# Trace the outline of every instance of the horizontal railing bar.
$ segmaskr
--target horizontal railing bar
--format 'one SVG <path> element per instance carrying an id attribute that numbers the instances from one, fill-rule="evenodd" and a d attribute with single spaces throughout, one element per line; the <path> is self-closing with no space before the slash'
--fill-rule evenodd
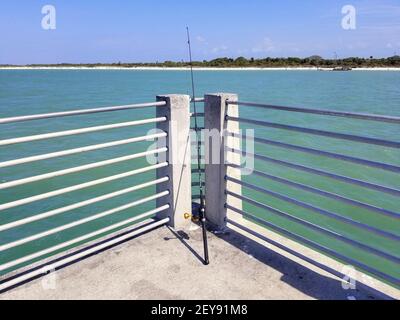
<path id="1" fill-rule="evenodd" d="M 261 126 L 291 131 L 304 133 L 314 135 L 350 141 L 382 146 L 393 148 L 400 148 L 400 142 L 378 139 L 373 138 L 354 135 L 333 132 L 315 129 L 311 129 L 307 128 L 288 125 L 263 121 L 248 119 L 237 117 L 226 116 L 226 121 L 234 121 Z"/>
<path id="2" fill-rule="evenodd" d="M 275 146 L 278 147 L 298 151 L 305 153 L 327 157 L 367 166 L 384 170 L 392 172 L 399 173 L 400 171 L 400 166 L 393 165 L 380 162 L 373 161 L 359 158 L 330 152 L 320 150 L 312 148 L 304 147 L 299 146 L 271 140 L 267 139 L 253 137 L 254 141 L 258 143 Z M 233 134 L 233 136 L 237 137 L 240 135 Z"/>
<path id="3" fill-rule="evenodd" d="M 151 155 L 163 153 L 167 152 L 169 150 L 166 148 L 157 149 L 145 152 L 117 158 L 89 164 L 67 169 L 44 174 L 31 177 L 8 182 L 0 184 L 0 190 L 23 185 L 44 180 L 56 177 L 58 177 L 70 174 L 101 167 L 106 166 L 139 158 L 145 157 Z"/>
<path id="4" fill-rule="evenodd" d="M 38 221 L 61 214 L 67 212 L 80 208 L 85 207 L 92 204 L 111 199 L 115 198 L 119 196 L 123 195 L 137 191 L 169 181 L 169 177 L 165 177 L 157 180 L 144 183 L 138 186 L 131 187 L 114 192 L 76 203 L 60 208 L 52 210 L 39 214 L 34 215 L 27 218 L 22 219 L 0 226 L 0 232 Z"/>
<path id="5" fill-rule="evenodd" d="M 266 156 L 258 155 L 247 153 L 247 155 L 259 160 L 276 164 L 291 168 L 302 171 L 326 177 L 343 182 L 348 183 L 359 186 L 369 189 L 378 191 L 382 192 L 396 196 L 400 196 L 400 190 L 367 182 L 344 176 L 339 175 L 321 170 L 312 168 L 305 166 L 271 158 Z M 241 151 L 229 148 L 227 148 L 228 151 L 241 154 Z"/>
<path id="6" fill-rule="evenodd" d="M 143 125 L 153 123 L 165 122 L 168 119 L 165 117 L 158 117 L 160 118 L 155 118 L 143 120 L 127 122 L 108 125 L 97 126 L 93 127 L 76 129 L 72 130 L 43 134 L 10 139 L 0 140 L 0 146 L 4 146 L 16 144 L 43 140 L 61 137 L 70 136 L 101 131 L 127 127 Z"/>
<path id="7" fill-rule="evenodd" d="M 13 160 L 2 162 L 0 162 L 0 168 L 3 168 L 23 164 L 44 160 L 61 157 L 82 153 L 92 151 L 118 146 L 134 143 L 148 141 L 160 138 L 167 137 L 167 133 L 163 132 L 158 134 L 144 136 L 122 140 L 114 141 L 101 144 L 93 145 L 72 149 L 50 153 Z"/>
<path id="8" fill-rule="evenodd" d="M 149 197 L 133 202 L 127 204 L 89 217 L 52 229 L 38 234 L 15 241 L 4 245 L 0 245 L 0 252 L 11 249 L 36 240 L 70 229 L 92 221 L 100 219 L 105 217 L 140 205 L 169 195 L 169 191 L 165 191 Z"/>
<path id="9" fill-rule="evenodd" d="M 79 250 L 72 254 L 67 254 L 60 259 L 55 258 L 55 260 L 51 262 L 51 267 L 56 270 L 59 268 L 89 256 L 133 238 L 137 236 L 164 225 L 168 223 L 171 219 L 167 218 L 157 221 L 151 218 L 141 222 L 140 222 L 132 226 L 133 230 L 126 233 L 121 236 L 117 236 L 109 240 L 99 242 L 98 244 Z M 36 268 L 32 267 L 30 271 L 22 273 L 18 276 L 12 277 L 8 280 L 0 281 L 0 294 L 6 290 L 17 285 L 39 276 L 47 274 L 47 268 Z"/>
<path id="10" fill-rule="evenodd" d="M 205 102 L 205 99 L 203 97 L 200 97 L 196 98 L 191 98 L 191 102 L 193 103 L 194 102 L 199 102 L 200 103 Z"/>
<path id="11" fill-rule="evenodd" d="M 388 281 L 396 285 L 400 285 L 400 279 L 387 274 L 369 266 L 352 258 L 343 255 L 338 252 L 321 245 L 313 241 L 293 233 L 283 228 L 259 218 L 244 211 L 233 207 L 227 204 L 227 208 L 239 214 L 248 219 L 251 219 L 256 222 L 279 233 L 315 249 L 326 254 L 334 257 L 353 266 L 355 266 L 372 274 Z M 230 218 L 227 222 L 231 223 Z"/>
<path id="12" fill-rule="evenodd" d="M 102 113 L 116 111 L 145 108 L 150 107 L 160 107 L 166 105 L 166 101 L 159 101 L 161 102 L 156 102 L 137 104 L 109 107 L 89 109 L 76 110 L 70 111 L 53 113 L 32 115 L 15 117 L 4 118 L 0 118 L 0 124 L 6 124 L 10 123 L 21 122 L 44 119 L 66 117 L 80 115 L 92 114 L 97 113 Z"/>
<path id="13" fill-rule="evenodd" d="M 13 208 L 35 202 L 57 196 L 76 191 L 84 189 L 102 184 L 121 179 L 133 176 L 150 171 L 165 167 L 169 164 L 167 163 L 162 163 L 160 164 L 154 165 L 139 169 L 108 177 L 68 187 L 45 193 L 3 204 L 0 205 L 0 211 L 3 211 L 7 209 Z"/>
<path id="14" fill-rule="evenodd" d="M 152 210 L 140 215 L 123 221 L 112 225 L 102 229 L 96 231 L 68 241 L 60 244 L 38 252 L 32 254 L 12 261 L 4 264 L 0 266 L 0 271 L 6 270 L 13 267 L 40 257 L 81 242 L 92 238 L 127 225 L 154 215 L 158 213 L 169 209 L 171 207 L 169 205 L 165 205 L 154 210 Z M 168 221 L 166 219 L 162 221 Z M 162 223 L 165 224 L 166 222 Z"/>
<path id="15" fill-rule="evenodd" d="M 257 103 L 237 101 L 228 101 L 227 104 L 233 104 L 252 107 L 258 107 L 270 109 L 286 111 L 304 113 L 332 116 L 350 118 L 374 121 L 392 123 L 400 123 L 400 117 L 392 116 L 359 113 L 338 111 L 331 110 L 317 109 L 294 107 L 280 106 L 272 105 Z"/>
<path id="16" fill-rule="evenodd" d="M 306 185 L 275 176 L 262 172 L 255 170 L 251 170 L 252 174 L 268 179 L 296 188 L 300 190 L 306 191 L 322 196 L 332 199 L 340 201 L 340 202 L 356 206 L 380 214 L 396 219 L 400 219 L 400 213 L 395 212 L 368 204 L 333 193 L 328 192 L 323 190 Z M 237 169 L 246 170 L 246 168 L 233 164 L 227 164 L 231 167 Z"/>
<path id="17" fill-rule="evenodd" d="M 258 207 L 264 210 L 268 210 L 276 215 L 284 218 L 318 232 L 345 243 L 363 250 L 367 252 L 398 264 L 400 264 L 400 258 L 389 253 L 380 250 L 358 241 L 347 237 L 333 230 L 325 228 L 310 222 L 294 216 L 288 213 L 256 201 L 244 196 L 233 193 L 228 191 L 227 194 L 231 196 L 246 202 L 250 204 Z"/>
<path id="18" fill-rule="evenodd" d="M 205 115 L 205 113 L 199 112 L 195 113 L 190 113 L 190 117 L 197 117 L 195 116 L 200 117 L 204 117 Z"/>
<path id="19" fill-rule="evenodd" d="M 253 185 L 240 180 L 229 177 L 226 177 L 227 180 L 261 193 L 266 194 L 273 197 L 288 203 L 290 203 L 312 211 L 317 213 L 317 214 L 325 216 L 358 228 L 395 241 L 400 241 L 400 236 L 365 224 L 340 215 L 336 213 L 320 208 L 314 206 L 298 200 L 292 198 L 279 193 L 268 190 L 264 188 Z"/>

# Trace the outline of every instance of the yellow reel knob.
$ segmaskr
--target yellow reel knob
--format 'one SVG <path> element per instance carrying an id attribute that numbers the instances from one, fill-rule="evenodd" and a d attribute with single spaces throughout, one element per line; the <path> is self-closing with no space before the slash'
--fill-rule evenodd
<path id="1" fill-rule="evenodd" d="M 191 219 L 192 218 L 192 214 L 188 213 L 185 213 L 184 215 L 184 219 L 187 220 Z"/>

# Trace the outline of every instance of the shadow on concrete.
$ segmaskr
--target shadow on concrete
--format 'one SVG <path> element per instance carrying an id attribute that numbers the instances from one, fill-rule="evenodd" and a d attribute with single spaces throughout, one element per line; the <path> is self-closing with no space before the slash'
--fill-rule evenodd
<path id="1" fill-rule="evenodd" d="M 270 249 L 232 230 L 220 234 L 216 234 L 216 236 L 268 266 L 283 274 L 280 280 L 309 296 L 319 300 L 366 300 L 389 299 L 391 298 L 381 293 L 376 292 L 376 290 L 360 284 L 357 289 L 344 290 L 342 286 L 342 281 L 331 278 L 320 274 Z"/>
<path id="2" fill-rule="evenodd" d="M 169 241 L 178 239 L 203 265 L 205 262 L 205 261 L 197 252 L 193 247 L 189 245 L 188 240 L 190 240 L 190 236 L 186 233 L 183 231 L 176 231 L 170 227 L 167 227 L 174 236 L 174 238 L 165 237 L 164 239 L 165 241 Z"/>

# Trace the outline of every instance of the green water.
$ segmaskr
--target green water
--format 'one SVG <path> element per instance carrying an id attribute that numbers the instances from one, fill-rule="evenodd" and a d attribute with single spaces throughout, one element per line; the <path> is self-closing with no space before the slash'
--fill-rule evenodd
<path id="1" fill-rule="evenodd" d="M 196 73 L 197 96 L 212 92 L 235 92 L 244 100 L 274 104 L 312 107 L 400 116 L 400 72 L 355 72 L 339 73 L 308 71 L 204 71 Z M 0 117 L 4 117 L 152 101 L 157 94 L 178 93 L 188 94 L 190 86 L 188 73 L 179 71 L 39 70 L 0 70 Z M 400 125 L 301 114 L 242 107 L 241 116 L 249 118 L 400 141 Z M 400 150 L 313 136 L 274 129 L 256 128 L 256 136 L 392 164 L 400 165 Z M 344 162 L 256 144 L 256 153 L 399 189 L 400 175 Z M 147 125 L 29 143 L 0 147 L 0 162 L 8 160 L 142 135 L 153 126 Z M 400 212 L 399 198 L 279 166 L 256 161 L 255 169 L 394 211 Z M 0 139 L 141 119 L 154 116 L 152 108 L 138 111 L 126 111 L 104 114 L 38 121 L 1 126 Z M 400 235 L 400 221 L 292 188 L 269 180 L 250 176 L 243 180 L 379 228 Z M 146 150 L 150 143 L 146 142 L 6 168 L 0 168 L 0 183 L 139 152 Z M 244 188 L 244 194 L 256 200 L 369 245 L 400 257 L 400 248 L 398 243 L 321 216 L 316 213 Z M 155 175 L 147 173 L 0 212 L 0 223 L 3 224 L 151 180 Z M 147 164 L 144 160 L 136 160 L 0 191 L 0 204 L 61 188 L 143 167 Z M 360 250 L 259 209 L 246 204 L 244 209 L 249 212 L 400 279 L 399 265 Z M 131 202 L 137 199 L 154 194 L 155 188 L 139 191 L 0 233 L 0 245 Z M 0 264 L 65 241 L 154 208 L 155 203 L 149 203 L 1 253 Z"/>

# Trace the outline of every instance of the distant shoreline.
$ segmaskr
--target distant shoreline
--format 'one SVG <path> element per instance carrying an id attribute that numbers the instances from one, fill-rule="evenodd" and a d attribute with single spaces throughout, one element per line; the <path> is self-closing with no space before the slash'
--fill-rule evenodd
<path id="1" fill-rule="evenodd" d="M 90 67 L 67 67 L 57 66 L 41 67 L 19 66 L 0 66 L 0 70 L 111 70 L 144 71 L 148 70 L 161 71 L 187 71 L 191 69 L 188 67 L 114 67 L 110 66 Z M 199 71 L 332 71 L 333 68 L 302 67 L 240 67 L 239 67 L 195 67 L 194 70 Z M 363 67 L 358 68 L 353 68 L 352 71 L 400 71 L 400 67 L 377 67 L 373 68 Z"/>

